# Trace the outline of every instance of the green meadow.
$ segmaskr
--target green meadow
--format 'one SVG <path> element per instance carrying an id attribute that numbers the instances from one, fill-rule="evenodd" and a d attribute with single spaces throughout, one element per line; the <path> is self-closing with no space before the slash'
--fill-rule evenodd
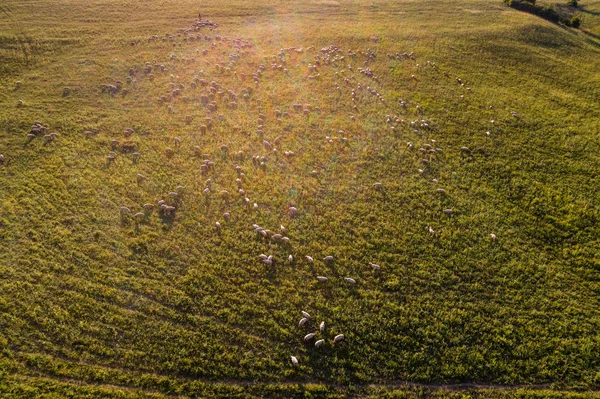
<path id="1" fill-rule="evenodd" d="M 559 25 L 509 7 L 500 0 L 226 0 L 88 0 L 2 0 L 0 8 L 0 397 L 13 398 L 593 398 L 600 385 L 600 0 L 581 0 L 577 8 L 556 4 L 561 14 L 580 16 L 580 29 Z"/>

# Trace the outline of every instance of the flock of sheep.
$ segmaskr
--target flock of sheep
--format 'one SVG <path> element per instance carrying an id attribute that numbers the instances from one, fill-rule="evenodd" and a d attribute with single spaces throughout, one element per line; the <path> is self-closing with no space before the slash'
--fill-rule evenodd
<path id="1" fill-rule="evenodd" d="M 173 54 L 169 61 L 176 64 L 191 65 L 215 49 L 227 48 L 231 51 L 227 58 L 214 66 L 215 72 L 196 71 L 188 81 L 170 71 L 168 67 L 157 61 L 145 62 L 143 66 L 130 68 L 125 78 L 101 85 L 101 92 L 108 96 L 127 95 L 127 86 L 134 87 L 141 83 L 155 85 L 159 74 L 169 80 L 157 102 L 162 112 L 174 113 L 179 104 L 191 104 L 208 115 L 196 126 L 200 136 L 215 135 L 215 124 L 224 118 L 223 110 L 235 110 L 242 104 L 256 109 L 256 138 L 265 153 L 251 156 L 253 168 L 263 169 L 280 154 L 289 161 L 296 155 L 295 150 L 282 148 L 285 140 L 280 137 L 268 139 L 267 121 L 279 123 L 286 119 L 323 112 L 320 107 L 309 103 L 283 105 L 269 112 L 253 102 L 263 80 L 270 74 L 291 75 L 291 69 L 302 69 L 299 64 L 293 66 L 295 57 L 308 55 L 310 59 L 307 70 L 302 72 L 305 80 L 322 79 L 325 73 L 333 72 L 335 89 L 343 95 L 347 94 L 352 105 L 348 114 L 348 124 L 357 122 L 360 107 L 367 103 L 381 108 L 381 116 L 394 134 L 401 129 L 410 131 L 421 138 L 424 131 L 433 132 L 432 123 L 424 117 L 422 106 L 401 99 L 393 101 L 376 89 L 379 79 L 370 66 L 377 61 L 377 53 L 371 49 L 364 51 L 345 51 L 333 45 L 318 50 L 313 47 L 291 47 L 282 49 L 271 57 L 271 63 L 262 62 L 253 72 L 242 73 L 237 68 L 253 45 L 247 40 L 197 34 L 203 28 L 215 29 L 219 24 L 200 19 L 174 35 L 150 36 L 148 46 L 157 41 L 170 42 L 177 47 L 183 41 L 203 41 L 209 44 L 207 48 L 189 57 L 183 57 Z M 196 195 L 209 200 L 214 194 L 213 176 L 219 164 L 198 146 L 191 146 L 179 137 L 173 137 L 173 147 L 164 147 L 165 158 L 172 158 L 184 147 L 189 149 L 189 155 L 201 159 L 198 173 L 207 178 L 201 188 L 188 190 L 180 185 L 157 200 L 140 205 L 137 212 L 126 206 L 120 206 L 119 211 L 123 223 L 131 219 L 140 228 L 157 209 L 161 218 L 175 218 L 185 195 Z M 248 212 L 259 208 L 259 204 L 250 199 L 245 189 L 246 175 L 241 165 L 235 165 L 236 180 L 232 184 L 233 190 L 217 190 L 217 194 L 227 205 L 239 201 Z M 141 154 L 128 140 L 137 134 L 133 128 L 125 128 L 123 132 L 123 141 L 113 138 L 109 143 L 110 150 L 106 158 L 106 168 L 112 166 L 119 153 L 128 154 L 134 163 L 140 162 Z M 416 172 L 423 174 L 430 163 L 437 162 L 443 151 L 435 140 L 431 139 L 419 146 L 411 142 L 406 142 L 406 149 L 420 159 L 421 167 Z M 251 227 L 262 241 L 292 247 L 286 227 L 282 226 L 275 232 L 255 224 Z M 56 133 L 48 133 L 48 128 L 36 120 L 26 137 L 30 141 L 42 136 L 48 144 L 58 137 Z M 423 67 L 439 69 L 435 63 L 427 61 L 425 66 L 418 65 L 415 53 L 387 54 L 387 59 L 393 62 L 413 62 L 417 71 Z M 322 320 L 317 331 L 308 333 L 303 338 L 303 342 L 310 343 L 317 349 L 327 343 L 323 337 L 326 323 Z M 241 163 L 250 159 L 250 154 L 241 150 L 237 152 L 224 143 L 218 149 L 226 160 L 233 152 L 235 161 Z M 348 146 L 350 140 L 340 128 L 336 136 L 324 135 L 325 143 L 330 145 Z M 385 110 L 397 109 L 399 113 L 410 108 L 417 117 L 413 120 L 405 120 L 402 116 L 386 114 Z M 298 327 L 306 328 L 316 323 L 307 311 L 303 311 Z M 273 267 L 278 260 L 272 255 L 260 254 L 257 259 L 264 264 Z M 296 218 L 302 214 L 295 204 L 290 204 L 284 217 Z M 99 133 L 99 129 L 88 129 L 83 134 L 89 139 L 94 139 Z M 345 334 L 337 334 L 330 343 L 339 346 L 345 339 Z M 357 279 L 347 275 L 343 280 L 349 287 L 357 284 Z M 138 172 L 136 184 L 144 184 L 149 178 Z M 184 115 L 185 125 L 194 125 L 193 115 Z M 373 182 L 373 190 L 385 190 L 383 182 Z M 368 266 L 377 274 L 381 268 L 379 264 L 370 262 Z M 219 234 L 224 227 L 220 221 L 215 221 L 214 227 Z M 466 146 L 459 150 L 465 156 L 470 156 L 471 150 Z M 226 223 L 231 217 L 232 209 L 222 214 Z M 318 275 L 318 283 L 326 283 L 330 277 Z M 442 211 L 444 215 L 453 215 L 455 211 L 449 208 Z M 291 356 L 292 365 L 297 366 L 299 362 L 297 356 Z M 441 196 L 447 195 L 443 188 L 437 188 L 436 193 Z M 304 261 L 314 263 L 313 257 L 304 254 Z M 331 255 L 322 259 L 326 263 L 335 262 Z M 296 261 L 291 253 L 285 262 L 292 263 Z M 437 234 L 432 227 L 428 226 L 429 234 Z M 490 234 L 491 240 L 496 240 L 496 234 Z M 457 79 L 457 83 L 464 87 L 462 80 Z M 0 164 L 5 157 L 0 155 Z"/>

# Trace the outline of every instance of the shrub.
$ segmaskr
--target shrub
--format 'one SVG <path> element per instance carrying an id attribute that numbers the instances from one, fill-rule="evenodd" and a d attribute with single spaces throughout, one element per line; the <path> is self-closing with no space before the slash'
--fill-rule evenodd
<path id="1" fill-rule="evenodd" d="M 579 28 L 581 23 L 580 18 L 576 15 L 572 17 L 570 21 L 570 26 L 574 27 L 575 28 Z"/>

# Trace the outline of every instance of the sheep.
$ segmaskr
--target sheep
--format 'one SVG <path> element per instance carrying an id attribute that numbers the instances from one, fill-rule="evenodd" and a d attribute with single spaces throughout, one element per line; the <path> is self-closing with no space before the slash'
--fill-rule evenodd
<path id="1" fill-rule="evenodd" d="M 328 280 L 328 278 L 324 276 L 317 276 L 317 280 L 320 282 L 327 282 Z"/>
<path id="2" fill-rule="evenodd" d="M 295 356 L 291 356 L 291 361 L 293 365 L 294 366 L 298 366 L 298 361 L 296 357 Z"/>
<path id="3" fill-rule="evenodd" d="M 326 262 L 332 262 L 334 260 L 333 256 L 326 256 L 323 260 Z"/>
<path id="4" fill-rule="evenodd" d="M 377 264 L 373 263 L 369 263 L 369 264 L 373 269 L 374 271 L 378 271 L 382 268 Z"/>
<path id="5" fill-rule="evenodd" d="M 231 215 L 229 212 L 225 212 L 223 215 L 223 216 L 226 221 L 230 221 Z"/>
<path id="6" fill-rule="evenodd" d="M 292 217 L 296 215 L 297 211 L 297 208 L 292 206 L 290 207 L 289 208 L 289 212 Z"/>
<path id="7" fill-rule="evenodd" d="M 379 182 L 375 182 L 373 186 L 378 189 L 383 187 L 383 183 Z"/>
<path id="8" fill-rule="evenodd" d="M 133 161 L 136 162 L 138 161 L 140 154 L 139 152 L 135 152 L 131 155 L 133 156 Z"/>
<path id="9" fill-rule="evenodd" d="M 281 233 L 285 234 L 286 232 L 286 228 L 282 225 L 280 225 L 280 229 Z"/>
<path id="10" fill-rule="evenodd" d="M 221 226 L 220 222 L 216 221 L 218 222 L 215 222 L 215 225 L 218 232 L 222 231 L 221 230 Z"/>
<path id="11" fill-rule="evenodd" d="M 317 335 L 314 333 L 309 333 L 304 336 L 304 341 L 309 341 L 315 337 Z"/>
<path id="12" fill-rule="evenodd" d="M 120 212 L 123 213 L 129 213 L 131 212 L 129 208 L 124 206 L 121 206 L 120 208 Z"/>
<path id="13" fill-rule="evenodd" d="M 325 339 L 321 339 L 315 342 L 315 347 L 317 347 L 317 348 L 323 345 L 325 341 L 323 340 Z"/>
<path id="14" fill-rule="evenodd" d="M 513 111 L 511 111 L 511 115 L 516 118 L 520 117 L 519 116 L 517 112 Z"/>
<path id="15" fill-rule="evenodd" d="M 303 318 L 299 321 L 299 327 L 301 327 L 305 325 L 309 320 L 310 319 L 305 317 Z"/>
<path id="16" fill-rule="evenodd" d="M 435 232 L 431 226 L 428 226 L 428 230 L 431 235 L 434 235 L 435 233 Z"/>
<path id="17" fill-rule="evenodd" d="M 339 334 L 334 337 L 333 343 L 338 343 L 344 340 L 345 338 L 346 337 L 342 334 Z"/>
<path id="18" fill-rule="evenodd" d="M 165 155 L 170 158 L 171 157 L 174 155 L 174 150 L 168 147 L 166 148 L 165 149 Z"/>
<path id="19" fill-rule="evenodd" d="M 289 238 L 284 236 L 285 237 L 280 238 L 282 239 L 280 240 L 286 244 L 289 244 L 290 243 L 290 239 Z"/>
<path id="20" fill-rule="evenodd" d="M 176 148 L 180 148 L 181 144 L 181 139 L 178 137 L 176 137 L 172 140 L 174 140 L 175 146 Z"/>
<path id="21" fill-rule="evenodd" d="M 147 178 L 143 175 L 138 173 L 137 176 L 137 180 L 138 184 L 143 182 Z"/>
<path id="22" fill-rule="evenodd" d="M 154 205 L 150 203 L 146 203 L 148 204 L 144 204 L 143 207 L 145 210 L 149 211 L 153 209 Z"/>
<path id="23" fill-rule="evenodd" d="M 301 313 L 305 318 L 309 319 L 311 318 L 310 314 L 309 314 L 305 311 L 301 311 Z"/>
<path id="24" fill-rule="evenodd" d="M 495 234 L 491 233 L 490 236 L 491 240 L 494 241 L 498 238 L 497 237 Z"/>
<path id="25" fill-rule="evenodd" d="M 449 208 L 444 210 L 443 209 L 443 213 L 449 215 L 453 214 L 453 210 Z"/>
<path id="26" fill-rule="evenodd" d="M 307 258 L 308 263 L 312 263 L 310 264 L 314 263 L 314 259 L 310 256 L 306 256 L 306 260 Z"/>
<path id="27" fill-rule="evenodd" d="M 356 281 L 353 279 L 349 277 L 345 277 L 344 280 L 346 282 L 350 284 L 356 284 Z"/>
<path id="28" fill-rule="evenodd" d="M 289 263 L 293 263 L 293 256 L 290 254 L 288 258 Z"/>
<path id="29" fill-rule="evenodd" d="M 145 213 L 139 212 L 134 215 L 134 218 L 138 219 L 142 219 L 147 215 L 143 214 Z"/>
<path id="30" fill-rule="evenodd" d="M 444 194 L 446 193 L 444 189 L 440 188 L 439 188 L 435 191 L 439 194 L 445 195 Z"/>
<path id="31" fill-rule="evenodd" d="M 323 333 L 325 329 L 325 323 L 326 322 L 322 321 L 319 326 L 319 329 L 321 333 Z"/>

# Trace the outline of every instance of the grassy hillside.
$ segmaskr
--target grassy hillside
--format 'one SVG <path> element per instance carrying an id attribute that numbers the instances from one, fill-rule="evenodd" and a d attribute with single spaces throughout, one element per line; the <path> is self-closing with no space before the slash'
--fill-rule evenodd
<path id="1" fill-rule="evenodd" d="M 600 386 L 600 186 L 600 75 L 600 1 L 581 1 L 582 30 L 564 28 L 507 7 L 497 0 L 447 1 L 249 1 L 207 2 L 41 0 L 37 2 L 8 0 L 0 4 L 0 288 L 0 395 L 7 397 L 433 397 L 592 397 Z M 200 14 L 219 26 L 187 31 Z M 302 310 L 312 317 L 301 327 Z"/>

